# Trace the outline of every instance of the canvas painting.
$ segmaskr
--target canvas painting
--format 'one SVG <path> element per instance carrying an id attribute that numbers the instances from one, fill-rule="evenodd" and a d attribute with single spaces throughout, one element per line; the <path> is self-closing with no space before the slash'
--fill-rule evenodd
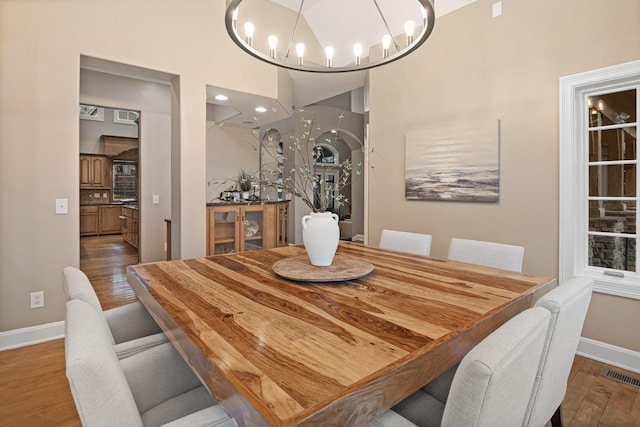
<path id="1" fill-rule="evenodd" d="M 458 125 L 454 127 L 444 127 L 406 133 L 405 198 L 411 200 L 465 201 L 474 202 L 497 202 L 499 198 L 499 121 L 482 124 Z"/>

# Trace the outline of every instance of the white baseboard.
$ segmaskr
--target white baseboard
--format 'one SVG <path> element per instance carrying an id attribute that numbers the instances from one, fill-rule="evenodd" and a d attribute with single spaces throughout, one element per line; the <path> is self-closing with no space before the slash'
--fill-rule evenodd
<path id="1" fill-rule="evenodd" d="M 0 332 L 0 351 L 12 349 L 40 343 L 62 338 L 64 337 L 64 320 L 56 322 L 19 329 L 4 332 Z"/>
<path id="2" fill-rule="evenodd" d="M 614 366 L 640 374 L 640 352 L 630 350 L 587 338 L 581 337 L 577 351 L 578 355 L 605 363 Z"/>

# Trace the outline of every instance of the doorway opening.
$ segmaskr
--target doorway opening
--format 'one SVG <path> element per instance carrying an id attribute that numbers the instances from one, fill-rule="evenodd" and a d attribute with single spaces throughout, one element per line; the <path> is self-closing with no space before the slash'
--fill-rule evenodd
<path id="1" fill-rule="evenodd" d="M 126 280 L 126 266 L 139 263 L 140 228 L 139 201 L 140 140 L 139 133 L 140 111 L 94 105 L 81 104 L 79 108 L 79 162 L 80 268 L 89 277 L 104 308 L 111 308 L 136 299 Z"/>

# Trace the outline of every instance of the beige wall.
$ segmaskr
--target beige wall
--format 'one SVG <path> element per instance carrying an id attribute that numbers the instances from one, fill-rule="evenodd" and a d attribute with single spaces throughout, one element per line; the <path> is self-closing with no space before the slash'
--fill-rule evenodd
<path id="1" fill-rule="evenodd" d="M 525 245 L 524 272 L 554 277 L 558 276 L 559 118 L 559 77 L 637 59 L 640 55 L 640 2 L 633 0 L 610 2 L 583 0 L 503 1 L 503 16 L 493 19 L 491 0 L 480 0 L 438 20 L 431 38 L 416 53 L 393 64 L 372 70 L 370 74 L 370 142 L 377 155 L 370 157 L 376 171 L 369 177 L 369 242 L 376 244 L 383 227 L 433 234 L 432 256 L 446 257 L 449 239 L 453 236 Z M 404 138 L 408 131 L 477 120 L 490 122 L 502 119 L 500 202 L 493 204 L 408 201 L 404 197 Z M 586 337 L 640 351 L 640 336 L 627 327 L 639 322 L 640 302 L 607 296 L 595 295 L 583 333 Z"/>
<path id="2" fill-rule="evenodd" d="M 277 98 L 277 71 L 239 51 L 227 36 L 223 25 L 212 25 L 212 20 L 223 16 L 224 0 L 157 1 L 147 0 L 112 0 L 108 2 L 88 2 L 80 0 L 0 0 L 0 332 L 62 320 L 64 316 L 64 298 L 61 288 L 61 269 L 67 265 L 79 265 L 79 243 L 78 184 L 78 119 L 80 54 L 178 75 L 179 88 L 174 88 L 172 107 L 179 121 L 171 126 L 174 169 L 177 176 L 172 177 L 172 216 L 183 222 L 175 247 L 184 258 L 205 255 L 206 152 L 206 85 L 222 86 L 271 98 Z M 45 308 L 29 309 L 29 292 L 45 290 Z M 55 198 L 69 198 L 69 215 L 54 215 Z"/>

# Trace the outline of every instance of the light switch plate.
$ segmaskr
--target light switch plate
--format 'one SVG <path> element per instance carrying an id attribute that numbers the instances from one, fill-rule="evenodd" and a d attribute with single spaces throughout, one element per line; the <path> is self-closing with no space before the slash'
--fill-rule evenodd
<path id="1" fill-rule="evenodd" d="M 159 195 L 153 195 L 152 198 L 152 203 L 155 204 L 159 204 Z"/>
<path id="2" fill-rule="evenodd" d="M 493 16 L 494 18 L 500 16 L 502 13 L 502 2 L 500 1 L 492 4 L 493 10 Z"/>
<path id="3" fill-rule="evenodd" d="M 68 199 L 56 199 L 55 204 L 55 214 L 58 215 L 64 214 L 68 214 Z"/>

